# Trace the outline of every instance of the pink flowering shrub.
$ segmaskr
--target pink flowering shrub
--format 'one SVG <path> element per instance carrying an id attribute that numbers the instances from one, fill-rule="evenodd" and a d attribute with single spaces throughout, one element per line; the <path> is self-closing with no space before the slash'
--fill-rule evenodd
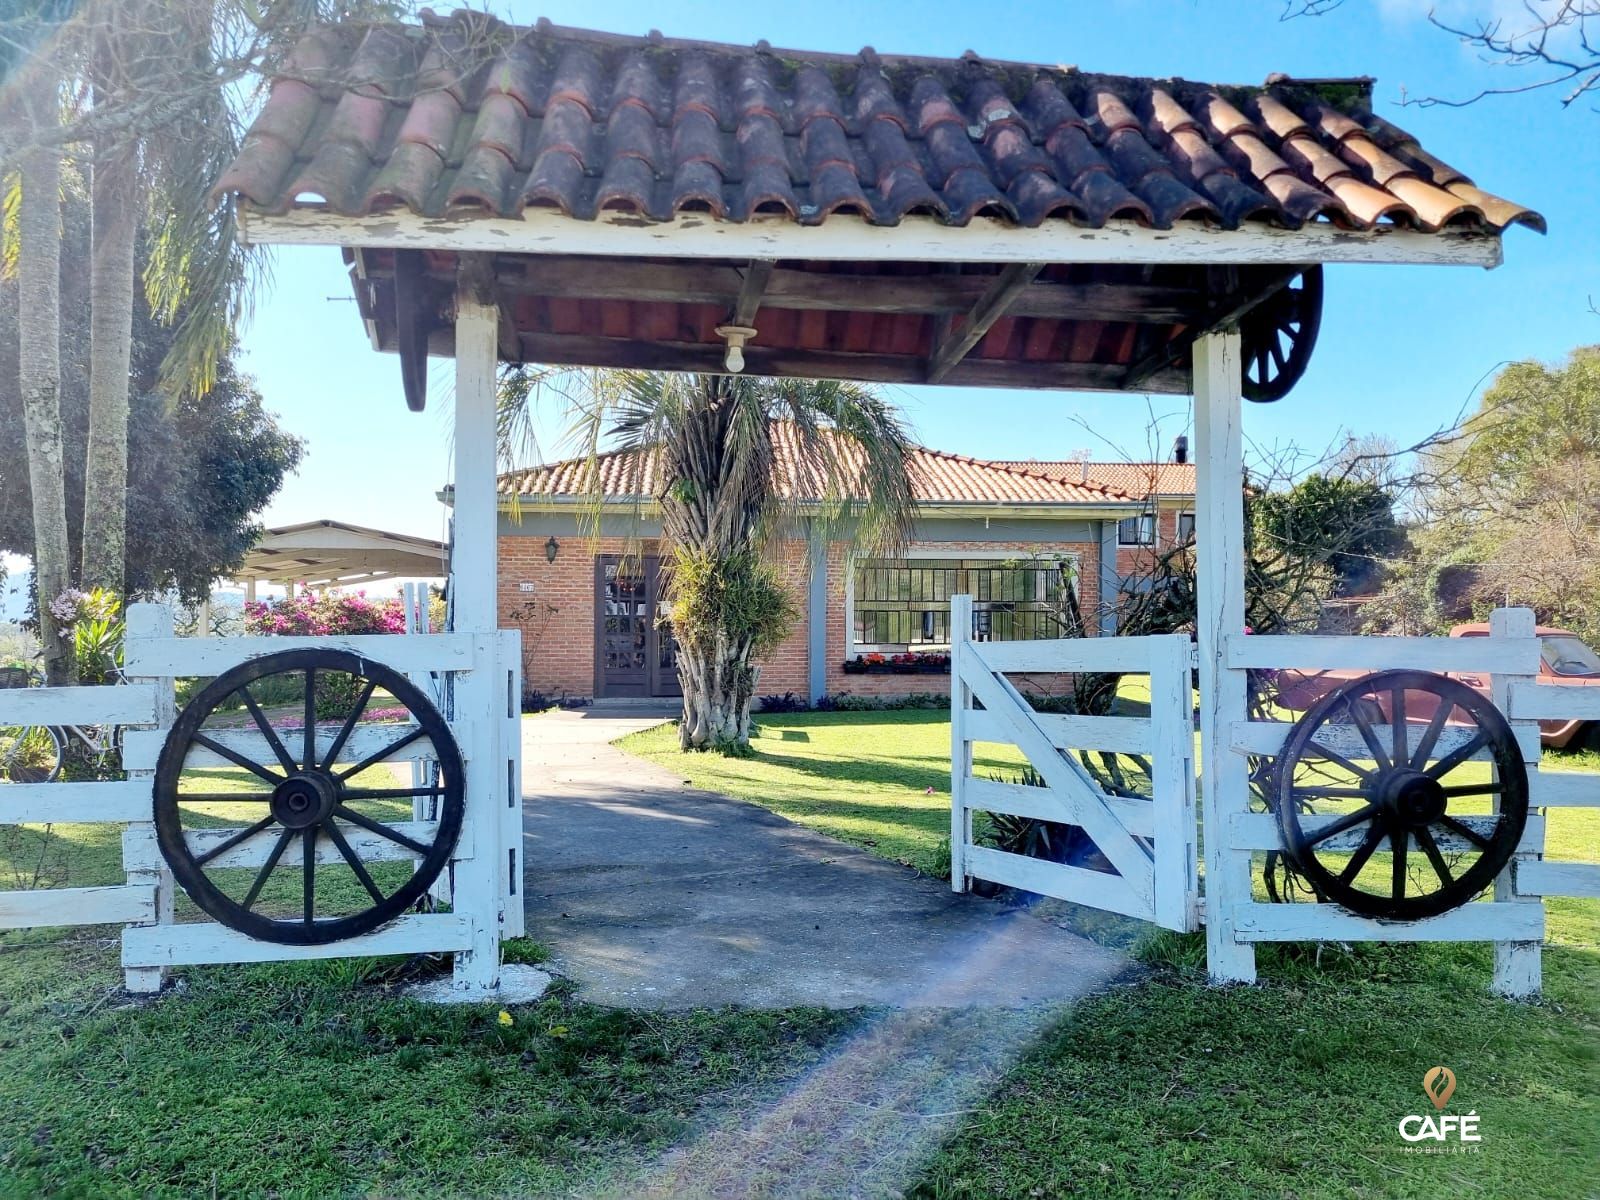
<path id="1" fill-rule="evenodd" d="M 245 605 L 246 633 L 264 635 L 330 636 L 361 634 L 400 634 L 405 632 L 404 607 L 398 598 L 371 599 L 363 592 L 343 594 L 326 591 L 322 593 L 307 592 L 279 600 L 250 602 Z"/>
<path id="2" fill-rule="evenodd" d="M 363 592 L 344 594 L 328 591 L 318 594 L 309 591 L 279 600 L 248 602 L 245 606 L 245 629 L 248 634 L 315 637 L 372 634 L 404 634 L 405 628 L 404 608 L 399 598 L 371 599 Z M 319 675 L 315 716 L 320 720 L 343 719 L 353 710 L 362 690 L 359 678 L 342 672 L 329 672 Z"/>

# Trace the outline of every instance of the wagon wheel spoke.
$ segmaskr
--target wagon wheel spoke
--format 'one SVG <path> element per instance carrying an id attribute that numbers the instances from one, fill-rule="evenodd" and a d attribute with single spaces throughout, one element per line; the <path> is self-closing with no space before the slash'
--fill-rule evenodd
<path id="1" fill-rule="evenodd" d="M 241 907 L 247 912 L 259 896 L 269 877 L 297 832 L 295 829 L 286 828 L 258 873 L 245 897 L 241 902 Z"/>
<path id="2" fill-rule="evenodd" d="M 302 765 L 309 768 L 316 762 L 316 736 L 315 691 L 316 668 L 308 667 L 305 672 L 304 719 L 303 754 Z M 314 836 L 310 840 L 314 842 Z"/>
<path id="3" fill-rule="evenodd" d="M 196 733 L 193 737 L 193 742 L 205 748 L 274 785 L 283 782 L 284 777 L 203 733 Z"/>
<path id="4" fill-rule="evenodd" d="M 1392 832 L 1390 836 L 1392 851 L 1392 875 L 1391 898 L 1397 901 L 1403 900 L 1405 896 L 1407 853 L 1409 835 L 1406 830 L 1400 829 Z"/>
<path id="5" fill-rule="evenodd" d="M 1431 831 L 1426 826 L 1415 829 L 1415 837 L 1442 884 L 1446 887 L 1453 885 L 1455 880 Z"/>
<path id="6" fill-rule="evenodd" d="M 1338 877 L 1340 884 L 1347 884 L 1354 880 L 1375 852 L 1386 835 L 1386 829 L 1380 824 L 1375 822 L 1364 840 L 1353 854 L 1349 862 Z"/>
<path id="7" fill-rule="evenodd" d="M 1445 700 L 1441 700 L 1427 726 L 1415 752 L 1410 758 L 1408 765 L 1415 769 L 1419 769 L 1429 761 L 1439 738 L 1454 708 L 1454 704 Z"/>
<path id="8" fill-rule="evenodd" d="M 325 770 L 331 767 L 344 747 L 365 709 L 376 687 L 376 681 L 368 679 L 355 705 L 338 732 L 328 751 L 321 760 L 320 767 Z"/>
<path id="9" fill-rule="evenodd" d="M 1447 814 L 1440 816 L 1439 821 L 1442 825 L 1468 840 L 1482 850 L 1488 850 L 1491 845 L 1491 840 L 1479 833 L 1463 822 Z"/>
<path id="10" fill-rule="evenodd" d="M 1361 705 L 1353 698 L 1346 706 L 1347 713 L 1359 731 L 1363 741 L 1372 755 L 1378 771 L 1388 770 L 1392 765 L 1377 736 L 1374 727 L 1363 711 Z"/>
<path id="11" fill-rule="evenodd" d="M 314 923 L 315 905 L 315 874 L 316 846 L 318 825 L 311 825 L 303 830 L 303 924 L 310 925 Z"/>
<path id="12" fill-rule="evenodd" d="M 1475 753 L 1487 744 L 1488 738 L 1486 731 L 1480 729 L 1469 741 L 1439 760 L 1426 770 L 1426 774 L 1437 781 L 1454 769 L 1470 759 Z"/>
<path id="13" fill-rule="evenodd" d="M 383 823 L 347 807 L 341 803 L 335 806 L 334 813 L 373 833 L 386 838 L 420 855 L 429 854 L 429 847 Z"/>
<path id="14" fill-rule="evenodd" d="M 276 821 L 276 817 L 269 813 L 266 817 L 239 831 L 202 854 L 194 856 L 196 864 L 202 866 L 244 842 L 264 830 Z"/>
<path id="15" fill-rule="evenodd" d="M 343 793 L 344 799 L 398 799 L 427 796 L 438 796 L 444 794 L 447 789 L 441 786 L 420 785 L 413 787 L 406 787 L 363 789 L 346 789 Z"/>
<path id="16" fill-rule="evenodd" d="M 273 753 L 286 773 L 292 774 L 298 769 L 297 765 L 275 730 L 267 719 L 249 689 L 249 685 L 244 685 L 236 693 L 243 701 L 255 723 L 265 738 Z"/>
<path id="17" fill-rule="evenodd" d="M 1503 784 L 1498 782 L 1483 782 L 1479 783 L 1447 786 L 1441 789 L 1444 795 L 1449 798 L 1498 795 L 1503 793 L 1505 789 Z"/>
<path id="18" fill-rule="evenodd" d="M 256 792 L 179 792 L 176 798 L 179 803 L 226 802 L 271 802 L 272 793 Z"/>
<path id="19" fill-rule="evenodd" d="M 1294 789 L 1297 797 L 1302 796 L 1329 799 L 1368 799 L 1369 793 L 1366 788 L 1326 785 L 1303 785 L 1297 784 Z"/>
<path id="20" fill-rule="evenodd" d="M 1328 748 L 1320 742 L 1314 739 L 1310 741 L 1309 746 L 1325 758 L 1355 775 L 1362 780 L 1368 780 L 1372 777 L 1373 772 L 1359 766 L 1349 759 L 1335 751 Z"/>
<path id="21" fill-rule="evenodd" d="M 1314 845 L 1353 828 L 1374 818 L 1378 811 L 1376 806 L 1369 804 L 1362 808 L 1343 816 L 1317 829 L 1305 839 L 1308 845 Z"/>
<path id="22" fill-rule="evenodd" d="M 1408 736 L 1405 699 L 1406 691 L 1405 687 L 1395 687 L 1391 693 L 1390 714 L 1391 726 L 1392 764 L 1397 765 L 1404 764 L 1409 760 L 1408 749 Z"/>
<path id="23" fill-rule="evenodd" d="M 331 820 L 324 823 L 323 827 L 360 882 L 375 901 L 382 902 L 385 898 L 384 894 L 376 885 L 362 860 L 354 851 L 335 822 Z"/>
<path id="24" fill-rule="evenodd" d="M 428 734 L 420 725 L 405 735 L 370 755 L 353 766 L 337 773 L 337 777 L 341 780 L 347 779 L 365 770 Z"/>

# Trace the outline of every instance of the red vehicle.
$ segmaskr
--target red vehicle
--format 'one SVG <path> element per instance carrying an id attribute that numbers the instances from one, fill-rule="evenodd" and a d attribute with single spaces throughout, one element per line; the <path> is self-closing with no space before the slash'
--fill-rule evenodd
<path id="1" fill-rule="evenodd" d="M 1540 626 L 1535 631 L 1541 643 L 1540 682 L 1569 686 L 1600 686 L 1600 656 L 1574 633 L 1560 628 Z M 1333 689 L 1369 672 L 1352 670 L 1332 670 L 1321 672 L 1282 671 L 1277 675 L 1278 704 L 1294 711 L 1304 711 Z M 1554 748 L 1579 747 L 1600 750 L 1600 723 L 1580 720 L 1558 721 L 1541 721 L 1541 744 Z M 1456 638 L 1489 636 L 1487 623 L 1469 623 L 1453 626 L 1448 636 Z M 1453 672 L 1451 677 L 1488 697 L 1490 691 L 1488 677 Z M 1426 710 L 1408 712 L 1410 720 L 1425 720 L 1433 714 Z"/>

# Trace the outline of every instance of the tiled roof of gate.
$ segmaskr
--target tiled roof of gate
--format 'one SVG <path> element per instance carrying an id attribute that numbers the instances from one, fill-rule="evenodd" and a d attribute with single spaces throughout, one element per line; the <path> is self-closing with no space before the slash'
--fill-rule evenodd
<path id="1" fill-rule="evenodd" d="M 1038 471 L 919 447 L 913 449 L 909 465 L 917 502 L 924 504 L 964 504 L 1129 505 L 1138 497 L 1103 484 L 1052 478 Z M 644 467 L 641 487 L 632 452 L 610 452 L 589 459 L 577 458 L 499 475 L 497 488 L 502 496 L 567 498 L 588 496 L 597 470 L 605 497 L 621 501 L 658 494 L 662 487 L 653 453 Z M 796 489 L 793 464 L 795 460 L 788 438 L 778 435 L 780 469 L 786 464 L 789 477 L 783 484 L 784 493 L 792 496 Z"/>
<path id="2" fill-rule="evenodd" d="M 1196 469 L 1194 463 L 1156 462 L 1054 461 L 1015 460 L 995 463 L 1000 466 L 1033 472 L 1053 479 L 1072 480 L 1089 479 L 1140 498 L 1153 495 L 1174 496 L 1193 496 L 1196 491 Z"/>
<path id="3" fill-rule="evenodd" d="M 884 226 L 921 213 L 957 226 L 983 215 L 1033 227 L 1056 217 L 1094 229 L 1117 217 L 1164 229 L 1181 220 L 1294 228 L 1318 219 L 1356 230 L 1384 222 L 1433 232 L 1449 226 L 1498 230 L 1514 222 L 1544 230 L 1540 214 L 1490 194 L 1370 109 L 1371 79 L 1305 81 L 1276 76 L 1253 88 L 1095 74 L 1068 67 L 994 62 L 969 51 L 959 59 L 891 57 L 868 48 L 850 56 L 608 34 L 550 26 L 512 28 L 476 13 L 423 16 L 423 25 L 331 26 L 309 33 L 296 48 L 217 190 L 273 213 L 312 197 L 352 217 L 401 206 L 430 217 L 511 216 L 534 204 L 588 220 L 607 210 L 660 221 L 690 210 L 737 222 L 770 213 L 811 225 L 845 213 Z"/>

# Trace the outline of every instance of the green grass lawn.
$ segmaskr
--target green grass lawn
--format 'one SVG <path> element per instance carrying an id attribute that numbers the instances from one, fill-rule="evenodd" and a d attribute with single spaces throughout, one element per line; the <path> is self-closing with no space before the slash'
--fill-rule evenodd
<path id="1" fill-rule="evenodd" d="M 1262 985 L 1247 989 L 1211 989 L 1203 979 L 1203 942 L 1198 935 L 1148 935 L 1138 949 L 1151 972 L 1136 985 L 1084 1001 L 1024 1058 L 936 1155 L 909 1193 L 921 1197 L 1194 1194 L 1252 1196 L 1590 1196 L 1600 1188 L 1600 901 L 1552 900 L 1545 963 L 1545 1000 L 1517 1005 L 1488 995 L 1491 949 L 1485 945 L 1271 946 L 1259 950 Z M 680 754 L 670 726 L 631 735 L 618 745 L 668 766 L 694 785 L 753 801 L 798 822 L 931 872 L 947 866 L 949 726 L 942 712 L 878 712 L 763 715 L 753 759 Z M 1404 1153 L 1395 1126 L 1404 1115 L 1431 1110 L 1419 1084 L 1428 1067 L 1449 1065 L 1460 1081 L 1449 1111 L 1478 1113 L 1484 1138 L 1479 1153 L 1430 1157 Z M 1550 857 L 1593 860 L 1600 845 L 1600 811 L 1556 810 L 1549 817 Z M 1014 748 L 980 746 L 977 770 L 1004 774 L 1020 765 Z M 1600 760 L 1552 755 L 1548 767 L 1597 769 Z"/>
<path id="2" fill-rule="evenodd" d="M 736 1123 L 791 1087 L 876 1017 L 871 1013 L 708 1011 L 660 1015 L 578 1004 L 565 984 L 501 1020 L 493 1007 L 436 1008 L 404 999 L 397 984 L 444 967 L 427 959 L 187 969 L 181 990 L 136 1003 L 121 995 L 116 930 L 0 932 L 0 1196 L 379 1195 L 545 1195 L 592 1189 L 625 1196 L 640 1172 L 706 1130 Z M 902 1189 L 917 1198 L 1099 1195 L 1579 1197 L 1596 1194 L 1600 1002 L 1595 903 L 1553 902 L 1544 1003 L 1510 1004 L 1488 996 L 1489 948 L 1444 946 L 1264 948 L 1261 987 L 1219 990 L 1204 987 L 1195 937 L 1153 936 L 1142 948 L 1148 970 L 1129 985 L 1086 999 L 1017 1061 L 1002 1064 L 986 1101 L 961 1107 L 956 1126 Z M 882 854 L 936 871 L 948 828 L 948 730 L 941 714 L 908 712 L 769 716 L 753 760 L 679 755 L 658 730 L 628 742 L 701 785 L 748 797 Z M 1451 1066 L 1460 1081 L 1450 1111 L 1477 1111 L 1485 1141 L 1475 1156 L 1423 1157 L 1398 1153 L 1397 1120 L 1428 1108 L 1419 1079 L 1436 1062 Z M 116 838 L 105 826 L 55 827 L 51 844 L 67 849 L 69 884 L 120 880 Z M 1596 829 L 1563 815 L 1551 828 L 1558 853 L 1593 857 Z M 38 830 L 0 854 L 0 872 L 23 872 L 42 844 Z M 979 768 L 1004 773 L 1021 766 L 1015 752 L 983 747 Z M 537 961 L 539 948 L 510 942 L 508 958 Z"/>

